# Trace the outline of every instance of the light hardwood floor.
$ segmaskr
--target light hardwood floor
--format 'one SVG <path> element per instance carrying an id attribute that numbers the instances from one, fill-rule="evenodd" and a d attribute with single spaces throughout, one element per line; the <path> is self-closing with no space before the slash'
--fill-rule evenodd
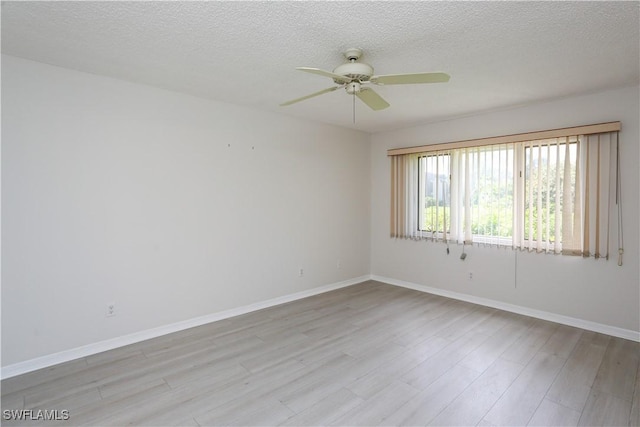
<path id="1" fill-rule="evenodd" d="M 69 410 L 69 421 L 37 422 L 3 421 L 3 425 L 289 425 L 541 425 L 640 425 L 640 343 L 375 282 L 365 283 L 146 341 L 2 381 L 2 409 Z"/>

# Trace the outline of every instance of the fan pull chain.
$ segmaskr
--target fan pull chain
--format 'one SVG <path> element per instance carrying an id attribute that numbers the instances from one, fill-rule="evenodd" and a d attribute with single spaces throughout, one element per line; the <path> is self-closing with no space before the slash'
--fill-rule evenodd
<path id="1" fill-rule="evenodd" d="M 355 98 L 356 96 L 354 91 L 352 98 L 353 98 L 353 122 L 355 125 L 355 111 L 356 105 Z"/>

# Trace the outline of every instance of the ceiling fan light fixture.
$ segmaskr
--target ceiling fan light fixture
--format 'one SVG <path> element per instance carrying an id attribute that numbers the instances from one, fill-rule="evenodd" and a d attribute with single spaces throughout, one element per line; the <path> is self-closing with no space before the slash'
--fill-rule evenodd
<path id="1" fill-rule="evenodd" d="M 355 82 L 348 83 L 345 87 L 347 93 L 351 95 L 358 94 L 361 90 L 361 83 L 356 81 L 353 81 Z"/>

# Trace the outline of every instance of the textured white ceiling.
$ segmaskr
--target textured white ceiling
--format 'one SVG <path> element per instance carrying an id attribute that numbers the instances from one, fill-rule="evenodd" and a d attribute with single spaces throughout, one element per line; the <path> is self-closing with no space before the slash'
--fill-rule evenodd
<path id="1" fill-rule="evenodd" d="M 92 73 L 138 82 L 203 97 L 367 131 L 376 132 L 484 111 L 640 83 L 639 2 L 2 2 L 2 53 Z M 341 89 L 288 107 L 277 106 L 281 103 L 334 85 L 330 79 L 297 71 L 296 66 L 319 67 L 330 71 L 345 60 L 341 54 L 348 47 L 360 47 L 366 52 L 362 59 L 373 66 L 377 74 L 443 71 L 452 75 L 448 84 L 386 86 L 375 88 L 392 106 L 376 113 L 358 101 L 356 105 L 356 124 L 352 123 L 352 98 Z"/>

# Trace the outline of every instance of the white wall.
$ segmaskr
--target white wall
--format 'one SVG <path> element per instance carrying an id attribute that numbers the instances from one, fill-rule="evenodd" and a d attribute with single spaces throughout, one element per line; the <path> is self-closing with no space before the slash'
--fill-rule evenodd
<path id="1" fill-rule="evenodd" d="M 220 103 L 2 55 L 2 366 L 7 366 L 54 353 L 370 274 L 564 315 L 634 331 L 640 330 L 639 255 L 639 90 L 634 87 L 372 135 Z M 623 176 L 626 264 L 558 256 L 517 253 L 508 250 L 473 247 L 463 263 L 457 246 L 448 257 L 440 244 L 389 239 L 389 148 L 442 142 L 609 121 L 622 120 Z M 116 302 L 117 316 L 105 318 L 106 304 Z M 298 268 L 305 268 L 305 276 L 298 277 Z M 473 282 L 465 279 L 473 271 Z"/>
<path id="2" fill-rule="evenodd" d="M 374 135 L 372 139 L 372 216 L 371 220 L 372 274 L 397 280 L 552 313 L 633 331 L 640 331 L 639 256 L 639 140 L 639 89 L 633 87 L 463 118 Z M 447 255 L 443 244 L 389 239 L 389 216 L 390 162 L 386 155 L 387 149 L 453 141 L 613 121 L 622 121 L 621 141 L 625 246 L 625 265 L 618 267 L 615 258 L 617 248 L 615 228 L 611 245 L 614 256 L 609 261 L 560 256 L 531 254 L 502 249 L 479 247 L 468 248 L 466 261 L 460 261 L 461 247 L 453 247 L 451 255 Z M 473 272 L 473 280 L 468 280 L 468 272 Z"/>
<path id="3" fill-rule="evenodd" d="M 2 362 L 4 366 L 69 349 L 369 274 L 370 151 L 368 134 L 262 112 L 14 58 L 2 56 Z M 106 305 L 116 303 L 117 316 L 105 317 Z M 304 268 L 304 277 L 298 277 L 299 267 Z"/>

